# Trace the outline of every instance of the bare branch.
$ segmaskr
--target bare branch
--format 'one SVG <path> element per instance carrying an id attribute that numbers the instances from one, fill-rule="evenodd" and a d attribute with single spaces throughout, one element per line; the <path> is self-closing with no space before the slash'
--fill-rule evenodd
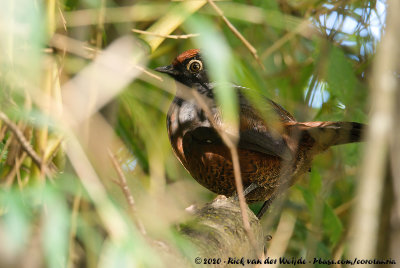
<path id="1" fill-rule="evenodd" d="M 9 128 L 13 133 L 23 149 L 31 158 L 38 167 L 41 168 L 43 164 L 43 160 L 39 157 L 30 144 L 26 139 L 24 135 L 20 130 L 17 125 L 14 124 L 7 116 L 7 115 L 2 112 L 0 112 L 0 120 L 2 120 Z"/>

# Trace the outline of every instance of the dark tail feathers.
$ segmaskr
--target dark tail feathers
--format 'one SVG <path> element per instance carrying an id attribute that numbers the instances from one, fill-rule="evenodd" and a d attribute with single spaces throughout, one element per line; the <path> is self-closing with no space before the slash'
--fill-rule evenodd
<path id="1" fill-rule="evenodd" d="M 314 146 L 315 145 L 319 145 L 317 146 L 324 150 L 331 146 L 361 141 L 362 136 L 365 129 L 367 125 L 363 124 L 354 122 L 333 122 L 327 121 L 325 122 L 299 122 L 294 124 L 294 125 L 298 131 L 299 129 L 302 137 L 309 135 L 315 142 Z"/>

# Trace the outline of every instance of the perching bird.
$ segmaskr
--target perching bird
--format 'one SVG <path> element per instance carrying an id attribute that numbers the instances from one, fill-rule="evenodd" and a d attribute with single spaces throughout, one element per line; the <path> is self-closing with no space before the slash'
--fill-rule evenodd
<path id="1" fill-rule="evenodd" d="M 239 101 L 239 140 L 237 145 L 241 172 L 247 202 L 266 201 L 257 216 L 261 217 L 275 196 L 280 192 L 291 185 L 302 175 L 310 170 L 313 157 L 329 148 L 330 146 L 360 141 L 361 134 L 365 125 L 353 122 L 297 122 L 295 118 L 281 106 L 271 100 L 266 99 L 266 103 L 277 118 L 278 125 L 272 122 L 266 122 L 260 114 L 242 94 L 243 90 L 251 90 L 238 86 L 232 85 L 232 90 L 236 90 Z M 197 91 L 202 97 L 212 114 L 215 122 L 220 128 L 224 128 L 218 108 L 215 102 L 213 90 L 215 86 L 209 79 L 200 51 L 196 48 L 184 52 L 174 59 L 171 65 L 155 68 L 160 72 L 165 73 L 188 87 L 178 87 L 176 95 L 169 109 L 167 116 L 167 125 L 170 142 L 177 157 L 190 174 L 202 185 L 215 193 L 230 196 L 235 194 L 236 190 L 233 167 L 230 151 L 206 115 L 200 104 L 191 91 Z"/>

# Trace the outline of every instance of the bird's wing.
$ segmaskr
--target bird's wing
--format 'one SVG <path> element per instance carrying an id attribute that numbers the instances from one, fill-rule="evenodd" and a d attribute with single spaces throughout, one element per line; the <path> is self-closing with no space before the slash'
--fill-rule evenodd
<path id="1" fill-rule="evenodd" d="M 266 104 L 263 108 L 263 113 L 265 112 L 270 113 L 274 113 L 277 118 L 281 121 L 286 122 L 296 122 L 296 120 L 293 115 L 292 115 L 287 111 L 280 105 L 272 100 L 264 96 L 260 96 L 260 97 Z M 241 106 L 242 107 L 251 106 L 250 102 L 248 101 L 245 93 L 247 92 L 248 93 L 250 89 L 248 88 L 236 85 L 233 85 L 233 87 L 237 92 L 239 98 L 239 102 Z"/>
<path id="2" fill-rule="evenodd" d="M 278 116 L 280 117 L 282 121 L 286 122 L 290 121 L 291 122 L 296 122 L 296 119 L 287 111 L 280 105 L 273 101 L 269 99 L 267 99 L 270 104 Z"/>
<path id="3" fill-rule="evenodd" d="M 234 86 L 238 93 L 240 106 L 240 124 L 238 149 L 245 149 L 279 157 L 285 160 L 291 160 L 293 156 L 291 151 L 282 136 L 282 123 L 290 121 L 295 121 L 294 117 L 278 104 L 266 98 L 267 103 L 265 112 L 270 113 L 271 122 L 267 125 L 264 120 L 244 96 L 240 91 L 247 89 L 238 86 Z M 205 143 L 222 144 L 222 141 L 215 129 L 211 127 L 203 126 L 190 130 L 190 136 L 197 141 L 195 142 Z M 209 85 L 211 88 L 213 85 Z M 278 129 L 280 125 L 281 129 Z"/>
<path id="4" fill-rule="evenodd" d="M 283 122 L 271 124 L 267 124 L 257 113 L 254 108 L 243 106 L 241 106 L 240 115 L 240 137 L 238 146 L 239 148 L 251 150 L 271 155 L 277 156 L 285 160 L 291 160 L 292 156 L 291 152 L 286 142 L 283 138 L 280 130 L 276 128 L 279 123 L 281 127 Z"/>
<path id="5" fill-rule="evenodd" d="M 244 149 L 259 152 L 265 154 L 276 156 L 288 161 L 292 159 L 291 151 L 281 136 L 275 136 L 269 132 L 261 132 L 249 129 L 248 130 L 240 131 L 240 136 L 238 146 L 239 149 Z M 184 140 L 188 140 L 187 139 L 189 135 L 191 142 L 195 142 L 198 144 L 209 144 L 220 145 L 224 143 L 215 129 L 211 127 L 198 127 L 191 130 L 185 134 Z"/>
<path id="6" fill-rule="evenodd" d="M 245 149 L 262 153 L 270 155 L 277 156 L 285 160 L 289 161 L 293 158 L 290 150 L 288 146 L 281 136 L 275 136 L 268 132 L 260 132 L 253 130 L 246 130 L 244 131 L 240 131 L 240 137 L 239 141 L 238 148 Z"/>
<path id="7" fill-rule="evenodd" d="M 292 153 L 282 135 L 284 122 L 295 121 L 294 117 L 291 115 L 278 104 L 269 99 L 264 98 L 267 101 L 264 113 L 269 113 L 265 115 L 268 120 L 262 117 L 259 112 L 255 109 L 243 95 L 239 91 L 240 113 L 240 133 L 239 148 L 246 149 L 272 155 L 277 156 L 285 160 L 292 160 Z"/>

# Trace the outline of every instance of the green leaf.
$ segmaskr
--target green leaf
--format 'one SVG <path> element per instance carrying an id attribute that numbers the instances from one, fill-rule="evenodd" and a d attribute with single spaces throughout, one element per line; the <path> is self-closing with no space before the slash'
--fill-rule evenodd
<path id="1" fill-rule="evenodd" d="M 44 199 L 45 210 L 43 211 L 44 215 L 43 243 L 47 262 L 49 267 L 57 267 L 64 266 L 67 261 L 70 216 L 66 201 L 61 194 L 56 192 L 47 186 L 44 193 Z"/>
<path id="2" fill-rule="evenodd" d="M 312 211 L 314 206 L 315 196 L 313 192 L 312 192 L 308 189 L 298 185 L 297 187 L 301 192 L 305 202 L 310 212 L 311 211 Z"/>
<path id="3" fill-rule="evenodd" d="M 320 172 L 317 168 L 312 168 L 310 177 L 309 186 L 310 189 L 314 195 L 318 195 L 319 191 L 320 192 L 322 185 L 322 178 Z"/>
<path id="4" fill-rule="evenodd" d="M 329 85 L 330 92 L 334 94 L 339 96 L 341 100 L 346 103 L 353 101 L 353 97 L 355 94 L 355 89 L 357 85 L 357 80 L 354 74 L 353 66 L 349 60 L 344 54 L 342 50 L 332 45 L 330 51 L 328 58 L 326 74 L 326 79 Z"/>
<path id="5" fill-rule="evenodd" d="M 30 221 L 30 216 L 29 209 L 25 205 L 21 195 L 16 191 L 12 190 L 9 192 L 1 192 L 0 195 L 2 197 L 0 200 L 0 212 L 2 217 L 0 219 L 0 229 L 2 237 L 2 243 L 7 244 L 7 248 L 14 254 L 21 253 L 26 245 L 31 230 Z"/>
<path id="6" fill-rule="evenodd" d="M 343 230 L 343 226 L 341 221 L 337 216 L 331 206 L 330 206 L 326 201 L 324 205 L 323 222 L 324 229 L 329 238 L 330 241 L 334 246 L 339 240 Z"/>

